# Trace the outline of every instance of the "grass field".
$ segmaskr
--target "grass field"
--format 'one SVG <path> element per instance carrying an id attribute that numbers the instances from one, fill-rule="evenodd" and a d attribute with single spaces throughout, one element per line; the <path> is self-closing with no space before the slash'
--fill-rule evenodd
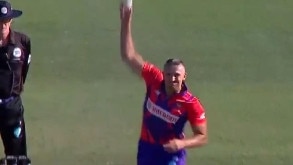
<path id="1" fill-rule="evenodd" d="M 185 61 L 188 72 L 188 84 L 193 93 L 199 97 L 205 106 L 209 120 L 209 144 L 204 148 L 189 150 L 188 165 L 293 165 L 293 139 L 292 126 L 293 106 L 293 28 L 292 15 L 293 1 L 287 0 L 207 0 L 203 1 L 185 0 L 157 0 L 139 1 L 134 0 L 133 32 L 137 48 L 147 60 L 161 66 L 167 57 L 179 57 Z M 10 0 L 14 7 L 24 10 L 24 15 L 14 21 L 13 27 L 30 35 L 32 42 L 32 63 L 23 97 L 28 136 L 29 153 L 34 165 L 135 165 L 136 145 L 140 129 L 142 103 L 144 92 L 144 84 L 128 70 L 120 60 L 119 53 L 119 0 L 43 1 L 34 0 L 24 1 Z M 188 126 L 186 132 L 190 133 Z"/>

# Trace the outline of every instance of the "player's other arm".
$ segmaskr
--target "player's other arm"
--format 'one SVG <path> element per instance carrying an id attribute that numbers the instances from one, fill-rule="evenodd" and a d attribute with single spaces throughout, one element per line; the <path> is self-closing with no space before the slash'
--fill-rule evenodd
<path id="1" fill-rule="evenodd" d="M 145 62 L 140 54 L 136 51 L 133 40 L 131 30 L 131 24 L 132 14 L 132 10 L 126 7 L 121 4 L 120 9 L 121 26 L 120 39 L 120 52 L 122 60 L 136 73 L 140 76 L 141 76 L 142 70 L 144 66 Z"/>
<path id="2" fill-rule="evenodd" d="M 207 144 L 208 139 L 207 130 L 207 123 L 205 115 L 205 112 L 202 106 L 199 101 L 195 99 L 193 102 L 188 103 L 186 107 L 187 111 L 188 119 L 192 128 L 193 134 L 191 137 L 182 139 L 173 139 L 167 143 L 163 145 L 165 151 L 172 153 L 182 149 L 185 148 L 193 148 L 202 146 L 206 144 Z"/>
<path id="3" fill-rule="evenodd" d="M 190 123 L 193 132 L 193 136 L 189 138 L 187 138 L 183 140 L 184 146 L 184 148 L 190 148 L 199 147 L 204 145 L 207 144 L 208 140 L 208 136 L 207 121 L 205 113 L 205 111 L 199 100 L 195 99 L 195 100 L 193 103 L 189 104 L 188 111 L 188 119 Z"/>

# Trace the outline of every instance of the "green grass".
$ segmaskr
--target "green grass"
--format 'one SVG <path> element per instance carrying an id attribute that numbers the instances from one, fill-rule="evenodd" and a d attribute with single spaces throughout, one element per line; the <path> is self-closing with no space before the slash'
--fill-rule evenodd
<path id="1" fill-rule="evenodd" d="M 293 164 L 292 154 L 293 150 L 291 124 L 293 92 L 293 55 L 293 24 L 291 20 L 293 1 L 285 0 L 274 1 L 270 0 L 230 0 L 218 1 L 214 0 L 198 1 L 186 0 L 182 1 L 168 0 L 161 0 L 135 1 L 133 32 L 137 48 L 147 60 L 161 66 L 167 57 L 179 57 L 185 61 L 188 72 L 188 84 L 193 93 L 199 97 L 205 106 L 209 120 L 209 145 L 199 149 L 189 150 L 188 161 L 189 165 L 197 164 L 210 165 L 288 165 Z M 141 110 L 144 92 L 144 84 L 128 70 L 120 60 L 119 53 L 119 0 L 51 1 L 20 1 L 12 0 L 13 6 L 24 10 L 24 15 L 14 21 L 13 27 L 30 35 L 32 39 L 32 63 L 23 97 L 26 111 L 25 115 L 28 135 L 29 154 L 33 160 L 33 164 L 54 165 L 96 164 L 101 165 L 128 165 L 135 164 L 137 142 L 140 130 Z M 188 126 L 185 131 L 190 134 Z"/>

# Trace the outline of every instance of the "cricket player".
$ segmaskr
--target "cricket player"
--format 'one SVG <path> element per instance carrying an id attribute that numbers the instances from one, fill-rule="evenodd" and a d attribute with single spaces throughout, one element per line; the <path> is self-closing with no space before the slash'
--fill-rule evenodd
<path id="1" fill-rule="evenodd" d="M 205 145 L 208 139 L 207 134 L 207 121 L 204 109 L 198 98 L 192 95 L 185 82 L 186 78 L 186 74 L 185 67 L 182 61 L 178 59 L 168 59 L 165 63 L 162 71 L 157 67 L 151 63 L 144 60 L 140 54 L 135 49 L 131 33 L 132 9 L 121 4 L 120 10 L 121 26 L 121 39 L 120 43 L 121 49 L 121 56 L 123 60 L 138 76 L 143 78 L 146 86 L 146 94 L 143 109 L 143 117 L 140 138 L 138 144 L 137 165 L 186 165 L 186 149 L 198 147 Z M 193 137 L 186 138 L 183 132 L 184 126 L 186 122 L 189 122 L 193 131 Z"/>

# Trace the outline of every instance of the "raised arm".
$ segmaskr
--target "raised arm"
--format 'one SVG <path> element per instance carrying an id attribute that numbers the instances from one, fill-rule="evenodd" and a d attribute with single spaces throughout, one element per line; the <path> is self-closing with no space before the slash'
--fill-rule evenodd
<path id="1" fill-rule="evenodd" d="M 122 60 L 136 73 L 141 77 L 142 70 L 144 66 L 145 62 L 142 57 L 135 49 L 134 43 L 132 37 L 131 29 L 132 13 L 132 9 L 129 8 L 121 4 L 120 7 L 121 31 L 120 38 L 120 51 Z"/>

